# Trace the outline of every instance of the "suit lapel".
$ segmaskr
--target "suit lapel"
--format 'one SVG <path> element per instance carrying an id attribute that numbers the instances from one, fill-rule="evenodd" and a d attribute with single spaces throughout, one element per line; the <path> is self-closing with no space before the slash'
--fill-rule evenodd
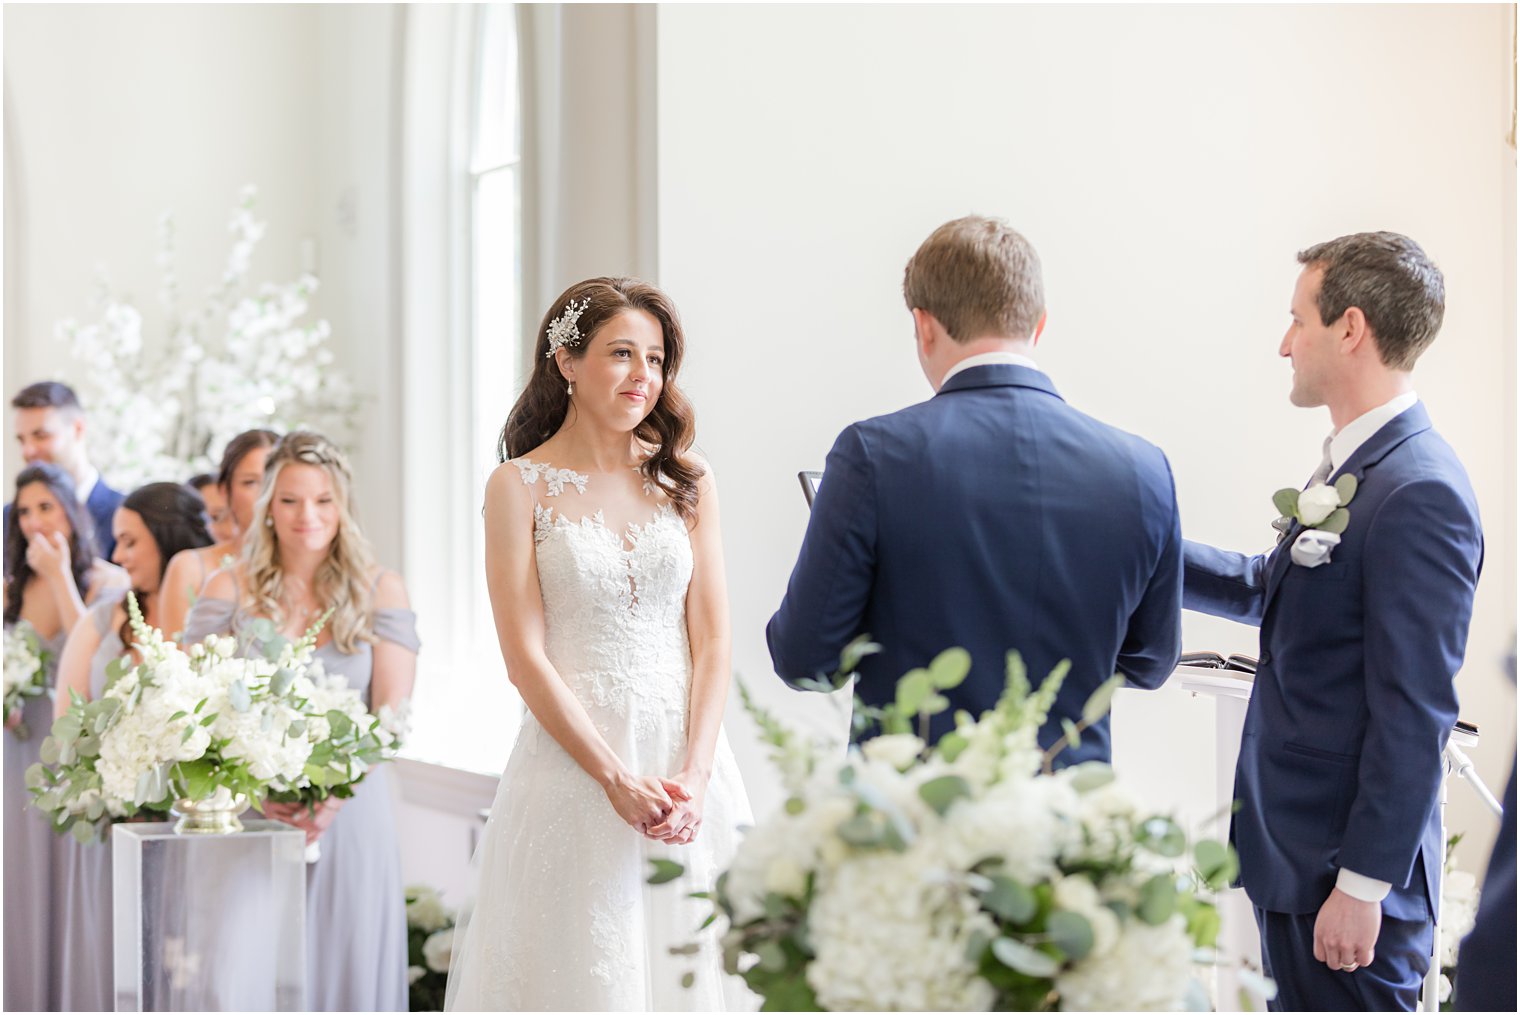
<path id="1" fill-rule="evenodd" d="M 1330 477 L 1330 482 L 1344 475 L 1353 475 L 1361 485 L 1366 472 L 1409 438 L 1431 428 L 1431 421 L 1423 403 L 1417 403 L 1391 420 L 1358 447 Z M 1263 609 L 1270 605 L 1291 564 L 1291 546 L 1306 527 L 1295 521 L 1284 539 L 1279 543 L 1269 569 Z M 1356 501 L 1354 497 L 1350 507 L 1354 525 L 1356 521 Z"/>

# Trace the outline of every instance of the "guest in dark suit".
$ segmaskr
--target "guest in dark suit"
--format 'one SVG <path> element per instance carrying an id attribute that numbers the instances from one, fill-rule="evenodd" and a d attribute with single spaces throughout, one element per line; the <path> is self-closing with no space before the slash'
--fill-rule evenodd
<path id="1" fill-rule="evenodd" d="M 43 381 L 24 387 L 13 399 L 15 435 L 27 466 L 47 462 L 63 467 L 73 478 L 76 490 L 94 523 L 95 538 L 100 557 L 110 560 L 116 547 L 111 523 L 115 512 L 124 495 L 109 487 L 89 460 L 85 441 L 86 421 L 82 407 L 74 391 L 61 382 Z M 8 502 L 3 510 L 8 524 L 11 506 Z"/>
<path id="2" fill-rule="evenodd" d="M 1314 495 L 1300 499 L 1300 517 L 1281 523 L 1277 549 L 1250 557 L 1186 542 L 1184 606 L 1260 627 L 1260 662 L 1244 729 L 1234 788 L 1239 806 L 1230 832 L 1240 858 L 1242 884 L 1256 909 L 1266 970 L 1279 984 L 1279 1010 L 1413 1010 L 1430 958 L 1435 903 L 1440 894 L 1440 792 L 1443 752 L 1458 711 L 1453 679 L 1462 663 L 1484 547 L 1478 509 L 1467 475 L 1450 446 L 1436 432 L 1412 385 L 1411 369 L 1438 332 L 1444 309 L 1443 276 L 1414 241 L 1391 232 L 1345 236 L 1302 251 L 1289 328 L 1278 351 L 1293 363 L 1292 403 L 1301 407 L 1327 406 L 1334 427 L 1310 486 L 1320 495 L 1344 476 L 1358 480 L 1343 533 L 1321 530 Z"/>
<path id="3" fill-rule="evenodd" d="M 1073 664 L 1040 738 L 1046 748 L 1062 736 L 1061 719 L 1080 720 L 1082 705 L 1097 686 L 1120 671 L 1138 688 L 1161 686 L 1174 667 L 1180 652 L 1180 525 L 1170 467 L 1158 448 L 1069 407 L 1032 358 L 1046 315 L 1038 255 L 1026 239 L 999 220 L 970 216 L 939 227 L 906 266 L 904 293 L 913 318 L 919 361 L 936 395 L 923 403 L 847 427 L 830 452 L 802 547 L 783 602 L 766 629 L 775 671 L 791 684 L 835 670 L 842 647 L 865 632 L 885 648 L 861 665 L 858 694 L 871 705 L 892 701 L 897 678 L 953 645 L 969 650 L 973 668 L 964 683 L 947 693 L 952 709 L 933 718 L 932 735 L 949 731 L 956 708 L 977 714 L 993 705 L 1005 687 L 1005 654 L 1017 648 L 1036 682 L 1063 658 Z M 1110 731 L 1104 718 L 1057 758 L 1057 765 L 1110 757 Z"/>

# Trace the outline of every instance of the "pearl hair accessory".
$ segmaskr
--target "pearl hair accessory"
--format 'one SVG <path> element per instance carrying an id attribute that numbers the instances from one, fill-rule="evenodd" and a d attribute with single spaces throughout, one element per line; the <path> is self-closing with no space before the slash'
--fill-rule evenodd
<path id="1" fill-rule="evenodd" d="M 582 339 L 577 324 L 579 317 L 589 306 L 589 297 L 578 302 L 573 299 L 569 302 L 563 312 L 550 323 L 547 332 L 549 342 L 546 358 L 552 357 L 560 347 L 575 347 Z"/>

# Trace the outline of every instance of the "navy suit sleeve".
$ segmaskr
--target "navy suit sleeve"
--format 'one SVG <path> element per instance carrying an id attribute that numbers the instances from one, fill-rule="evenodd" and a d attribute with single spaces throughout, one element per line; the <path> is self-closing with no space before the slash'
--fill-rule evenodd
<path id="1" fill-rule="evenodd" d="M 1365 679 L 1368 722 L 1361 752 L 1357 785 L 1338 859 L 1340 866 L 1400 887 L 1407 886 L 1433 802 L 1439 798 L 1443 751 L 1459 709 L 1453 678 L 1462 664 L 1481 558 L 1481 532 L 1472 512 L 1453 488 L 1439 481 L 1418 481 L 1395 490 L 1379 508 L 1368 531 L 1362 562 Z"/>
<path id="2" fill-rule="evenodd" d="M 876 547 L 876 506 L 873 471 L 864 435 L 854 425 L 842 433 L 829 454 L 800 552 L 781 606 L 766 627 L 767 641 L 775 670 L 788 684 L 836 671 L 841 650 L 859 634 L 874 578 Z"/>
<path id="3" fill-rule="evenodd" d="M 1271 560 L 1271 554 L 1247 555 L 1221 549 L 1184 539 L 1183 544 L 1183 579 L 1182 608 L 1259 626 L 1263 615 L 1267 569 Z"/>
<path id="4" fill-rule="evenodd" d="M 1128 628 L 1118 656 L 1117 667 L 1131 685 L 1147 689 L 1159 688 L 1175 668 L 1181 653 L 1182 550 L 1180 520 L 1169 464 L 1162 456 L 1168 475 L 1167 500 L 1170 516 L 1166 525 L 1167 533 L 1157 565 L 1141 601 L 1130 618 Z"/>

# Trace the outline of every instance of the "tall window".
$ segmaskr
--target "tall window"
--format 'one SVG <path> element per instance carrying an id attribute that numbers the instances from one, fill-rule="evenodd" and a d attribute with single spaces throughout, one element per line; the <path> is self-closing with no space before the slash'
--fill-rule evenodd
<path id="1" fill-rule="evenodd" d="M 460 5 L 454 40 L 454 140 L 449 189 L 452 193 L 452 316 L 456 324 L 449 358 L 451 404 L 430 406 L 430 415 L 449 417 L 448 432 L 460 435 L 468 448 L 468 474 L 449 473 L 447 491 L 438 495 L 439 518 L 417 517 L 409 525 L 438 525 L 439 533 L 418 536 L 443 579 L 436 592 L 448 602 L 420 602 L 417 609 L 444 613 L 433 628 L 447 644 L 424 647 L 409 756 L 464 769 L 494 773 L 502 771 L 522 715 L 523 704 L 506 677 L 484 577 L 484 536 L 480 516 L 485 484 L 496 463 L 497 436 L 524 378 L 521 373 L 521 111 L 516 13 L 512 4 Z"/>

